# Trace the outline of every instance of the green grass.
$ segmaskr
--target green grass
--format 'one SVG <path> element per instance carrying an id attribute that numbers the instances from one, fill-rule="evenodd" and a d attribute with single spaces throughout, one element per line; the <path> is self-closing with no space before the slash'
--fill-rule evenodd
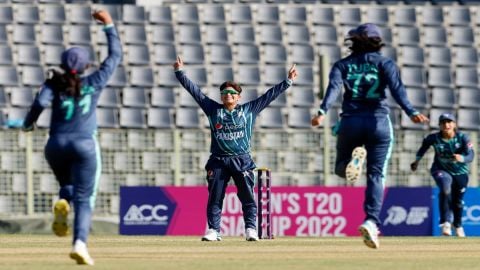
<path id="1" fill-rule="evenodd" d="M 460 270 L 467 269 L 478 269 L 478 256 L 480 249 L 480 238 L 468 238 L 464 239 L 432 237 L 381 237 L 381 249 L 375 250 L 365 247 L 359 237 L 337 238 L 301 238 L 285 237 L 257 242 L 247 242 L 241 237 L 226 237 L 220 242 L 201 242 L 199 237 L 151 237 L 103 236 L 93 235 L 89 241 L 89 251 L 96 262 L 95 269 L 133 270 L 148 269 L 159 270 L 163 269 L 176 270 L 190 269 L 197 270 L 220 270 L 243 269 L 249 270 L 316 269 L 383 269 L 387 270 L 440 269 Z M 71 238 L 59 238 L 47 235 L 0 235 L 0 269 L 80 269 L 68 256 Z"/>

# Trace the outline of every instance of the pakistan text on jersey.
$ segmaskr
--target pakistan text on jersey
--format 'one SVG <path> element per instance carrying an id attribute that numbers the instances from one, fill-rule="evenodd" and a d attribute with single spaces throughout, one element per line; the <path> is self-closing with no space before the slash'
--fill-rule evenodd
<path id="1" fill-rule="evenodd" d="M 244 131 L 239 131 L 237 132 L 232 132 L 228 133 L 218 132 L 215 133 L 215 137 L 220 140 L 235 140 L 241 138 L 242 138 L 246 135 L 244 135 Z"/>

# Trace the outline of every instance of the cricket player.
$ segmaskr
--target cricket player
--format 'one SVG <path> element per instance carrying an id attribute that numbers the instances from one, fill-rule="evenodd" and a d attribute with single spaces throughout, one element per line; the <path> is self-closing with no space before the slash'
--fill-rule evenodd
<path id="1" fill-rule="evenodd" d="M 335 173 L 351 182 L 355 182 L 360 178 L 364 161 L 367 160 L 367 187 L 365 192 L 364 209 L 366 216 L 364 222 L 359 228 L 365 244 L 371 248 L 379 248 L 378 234 L 379 216 L 382 204 L 385 178 L 393 144 L 393 130 L 389 114 L 389 109 L 386 99 L 386 87 L 390 89 L 392 96 L 414 123 L 428 122 L 428 118 L 414 109 L 407 99 L 405 88 L 401 80 L 399 71 L 394 61 L 381 55 L 380 51 L 383 45 L 380 29 L 375 24 L 367 23 L 350 30 L 346 39 L 351 42 L 350 55 L 334 63 L 329 74 L 329 83 L 323 100 L 318 111 L 318 115 L 312 118 L 312 126 L 320 125 L 329 109 L 335 101 L 344 87 L 341 120 L 338 127 L 337 150 Z"/>
<path id="2" fill-rule="evenodd" d="M 453 213 L 453 225 L 457 237 L 465 237 L 465 233 L 462 225 L 463 199 L 469 180 L 469 170 L 468 163 L 472 162 L 474 157 L 474 153 L 471 142 L 467 134 L 458 131 L 455 118 L 451 113 L 444 113 L 439 116 L 439 125 L 440 131 L 431 134 L 424 138 L 421 146 L 417 152 L 415 161 L 411 165 L 411 170 L 416 171 L 420 161 L 431 145 L 435 151 L 434 159 L 430 171 L 432 176 L 439 189 L 439 198 L 440 224 L 442 228 L 442 234 L 446 236 L 452 236 L 451 214 Z"/>
<path id="3" fill-rule="evenodd" d="M 93 265 L 94 263 L 87 250 L 87 242 L 101 169 L 100 151 L 96 136 L 97 125 L 96 118 L 96 105 L 102 90 L 120 62 L 122 57 L 121 43 L 110 14 L 105 11 L 97 11 L 92 14 L 93 18 L 102 23 L 108 42 L 108 56 L 101 64 L 98 70 L 87 76 L 81 76 L 89 66 L 90 56 L 88 51 L 80 47 L 73 47 L 63 52 L 61 56 L 61 67 L 63 72 L 53 71 L 53 77 L 46 80 L 36 97 L 24 121 L 23 128 L 26 132 L 34 129 L 36 121 L 44 108 L 51 104 L 52 112 L 48 142 L 45 147 L 45 156 L 60 186 L 59 199 L 54 205 L 54 220 L 51 228 L 57 236 L 65 236 L 69 234 L 68 217 L 70 210 L 70 201 L 74 206 L 74 216 L 73 248 L 69 256 L 79 264 Z"/>
<path id="4" fill-rule="evenodd" d="M 207 174 L 208 189 L 209 193 L 207 207 L 208 230 L 201 241 L 221 241 L 220 227 L 223 202 L 228 182 L 232 177 L 237 188 L 237 195 L 242 204 L 242 208 L 245 225 L 245 235 L 247 241 L 258 241 L 258 235 L 256 229 L 256 217 L 257 209 L 254 196 L 255 175 L 253 171 L 256 167 L 250 153 L 252 135 L 256 118 L 259 113 L 281 94 L 290 87 L 297 76 L 295 65 L 291 67 L 288 73 L 288 78 L 271 88 L 263 95 L 252 101 L 239 105 L 242 89 L 239 84 L 228 80 L 220 86 L 220 92 L 222 104 L 216 102 L 205 95 L 198 86 L 189 80 L 182 69 L 184 65 L 182 58 L 177 57 L 174 67 L 176 77 L 182 85 L 193 97 L 207 116 L 210 124 L 211 136 L 211 155 L 205 167 Z"/>

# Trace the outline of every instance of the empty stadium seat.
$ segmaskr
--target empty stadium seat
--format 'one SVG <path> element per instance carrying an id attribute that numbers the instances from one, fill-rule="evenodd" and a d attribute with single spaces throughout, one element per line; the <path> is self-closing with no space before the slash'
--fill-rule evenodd
<path id="1" fill-rule="evenodd" d="M 83 45 L 90 44 L 91 42 L 91 33 L 89 25 L 69 25 L 68 28 L 68 41 L 70 45 L 76 45 L 80 44 Z"/>
<path id="2" fill-rule="evenodd" d="M 478 87 L 478 75 L 476 69 L 477 68 L 467 67 L 459 67 L 455 69 L 455 85 L 461 87 Z"/>
<path id="3" fill-rule="evenodd" d="M 204 32 L 202 40 L 203 40 L 204 44 L 228 44 L 228 35 L 226 27 L 222 25 L 208 25 L 204 27 Z"/>
<path id="4" fill-rule="evenodd" d="M 209 68 L 209 84 L 213 86 L 220 86 L 223 82 L 228 81 L 233 81 L 234 79 L 234 74 L 233 69 L 229 66 L 213 66 Z"/>
<path id="5" fill-rule="evenodd" d="M 388 25 L 389 19 L 389 13 L 387 7 L 383 7 L 379 6 L 381 7 L 370 7 L 366 9 L 366 12 L 362 18 L 363 21 L 373 23 L 380 26 L 384 26 Z"/>
<path id="6" fill-rule="evenodd" d="M 469 108 L 480 109 L 480 90 L 477 88 L 460 88 L 458 91 L 458 103 L 459 107 L 464 108 Z"/>
<path id="7" fill-rule="evenodd" d="M 282 42 L 283 36 L 281 27 L 278 25 L 257 25 L 255 29 L 259 32 L 257 41 L 261 44 L 282 44 Z"/>
<path id="8" fill-rule="evenodd" d="M 180 84 L 179 83 L 171 66 L 161 66 L 156 68 L 156 72 L 157 84 L 160 86 L 177 86 Z"/>
<path id="9" fill-rule="evenodd" d="M 147 34 L 144 25 L 123 25 L 118 27 L 120 32 L 122 33 L 121 38 L 122 43 L 125 44 L 130 44 L 143 45 L 147 44 Z M 104 37 L 106 35 L 102 33 Z"/>
<path id="10" fill-rule="evenodd" d="M 424 109 L 426 109 L 430 107 L 429 97 L 428 94 L 427 90 L 422 88 L 413 88 L 411 87 L 406 90 L 408 99 L 412 105 L 413 106 L 417 108 Z"/>
<path id="11" fill-rule="evenodd" d="M 152 68 L 145 66 L 131 66 L 130 69 L 130 79 L 129 81 L 131 86 L 148 87 L 153 87 L 155 84 L 154 72 L 153 72 Z"/>
<path id="12" fill-rule="evenodd" d="M 200 44 L 184 44 L 179 47 L 179 52 L 180 52 L 182 56 L 182 60 L 187 64 L 203 64 L 205 60 L 203 46 Z"/>
<path id="13" fill-rule="evenodd" d="M 125 49 L 126 49 L 127 55 L 126 63 L 130 65 L 149 65 L 150 63 L 150 58 L 149 47 L 146 45 L 127 45 Z"/>
<path id="14" fill-rule="evenodd" d="M 404 84 L 408 87 L 408 86 L 417 87 L 423 87 L 425 86 L 426 78 L 425 70 L 423 68 L 419 67 L 411 67 L 405 66 L 407 67 L 402 67 L 401 72 L 401 77 Z"/>
<path id="15" fill-rule="evenodd" d="M 282 65 L 278 66 L 274 65 L 267 65 L 262 67 L 262 82 L 267 85 L 274 85 L 282 81 L 287 78 L 287 74 L 286 67 Z"/>
<path id="16" fill-rule="evenodd" d="M 175 99 L 176 101 L 174 89 L 169 87 L 155 87 L 157 88 L 152 88 L 150 102 L 151 100 L 151 106 L 156 107 L 162 107 L 171 108 L 175 107 Z"/>
<path id="17" fill-rule="evenodd" d="M 177 41 L 181 44 L 201 44 L 201 33 L 200 29 L 198 25 L 178 25 L 177 28 L 176 41 Z"/>
<path id="18" fill-rule="evenodd" d="M 170 129 L 174 127 L 173 114 L 170 109 L 166 108 L 149 108 L 147 113 L 148 115 L 147 125 L 151 128 L 161 128 Z"/>
<path id="19" fill-rule="evenodd" d="M 427 6 L 417 9 L 420 11 L 422 19 L 421 24 L 425 26 L 439 26 L 443 24 L 443 11 L 441 7 L 431 6 Z"/>
<path id="20" fill-rule="evenodd" d="M 200 11 L 201 15 L 201 19 L 204 24 L 221 24 L 221 25 L 225 24 L 225 11 L 223 5 L 202 5 Z"/>
<path id="21" fill-rule="evenodd" d="M 279 44 L 269 44 L 271 45 L 266 45 L 262 46 L 261 53 L 261 60 L 265 65 L 272 64 L 285 64 L 287 60 L 287 53 L 286 49 L 283 45 Z"/>
<path id="22" fill-rule="evenodd" d="M 422 40 L 424 46 L 441 46 L 443 47 L 447 45 L 447 34 L 445 28 L 444 28 L 440 26 L 431 26 L 427 27 L 424 27 L 423 30 Z"/>
<path id="23" fill-rule="evenodd" d="M 38 24 L 40 20 L 38 6 L 34 5 L 17 5 L 14 9 L 14 19 L 17 23 L 24 24 Z"/>
<path id="24" fill-rule="evenodd" d="M 127 85 L 127 75 L 124 67 L 122 66 L 118 66 L 115 70 L 112 75 L 108 81 L 107 85 L 109 86 L 116 87 L 123 87 Z"/>
<path id="25" fill-rule="evenodd" d="M 21 69 L 22 78 L 22 82 L 24 86 L 39 86 L 43 84 L 45 80 L 45 74 L 43 68 L 39 66 L 23 66 Z"/>
<path id="26" fill-rule="evenodd" d="M 122 22 L 125 24 L 144 24 L 146 20 L 146 14 L 144 6 L 138 5 L 123 5 L 122 8 Z"/>
<path id="27" fill-rule="evenodd" d="M 199 114 L 197 108 L 181 108 L 181 107 L 176 109 L 175 119 L 175 123 L 176 127 L 181 128 L 200 128 L 200 119 Z"/>
<path id="28" fill-rule="evenodd" d="M 151 40 L 153 44 L 164 44 L 162 43 L 173 44 L 175 41 L 175 37 L 173 28 L 171 24 L 163 24 L 161 25 L 155 25 L 151 27 L 152 35 L 151 34 L 152 39 Z"/>
<path id="29" fill-rule="evenodd" d="M 133 108 L 120 108 L 120 115 L 119 119 L 120 127 L 125 128 L 145 128 L 147 127 L 145 111 L 143 109 Z"/>
<path id="30" fill-rule="evenodd" d="M 302 44 L 306 45 L 310 44 L 310 35 L 308 27 L 304 25 L 288 25 L 284 27 L 284 31 L 286 27 L 286 41 L 289 45 L 298 44 Z"/>
<path id="31" fill-rule="evenodd" d="M 308 16 L 308 20 L 312 22 L 313 25 L 333 25 L 334 21 L 334 12 L 333 8 L 328 6 L 314 5 L 310 14 L 310 16 Z"/>
<path id="32" fill-rule="evenodd" d="M 418 66 L 422 67 L 423 66 L 425 61 L 424 58 L 424 52 L 422 48 L 421 47 L 411 46 L 404 46 L 399 49 L 401 57 L 401 62 L 402 66 Z"/>
<path id="33" fill-rule="evenodd" d="M 174 20 L 181 24 L 197 24 L 199 20 L 199 16 L 198 9 L 196 5 L 184 4 L 174 5 L 175 16 L 172 16 Z"/>
<path id="34" fill-rule="evenodd" d="M 171 8 L 170 6 L 153 5 L 148 7 L 147 11 L 148 15 L 148 22 L 151 24 L 171 24 L 172 21 Z"/>
<path id="35" fill-rule="evenodd" d="M 451 52 L 449 48 L 447 47 L 430 47 L 426 49 L 428 55 L 428 59 L 427 64 L 431 66 L 440 66 L 449 67 L 452 61 Z"/>
<path id="36" fill-rule="evenodd" d="M 67 15 L 67 19 L 70 23 L 75 24 L 91 24 L 92 19 L 91 14 L 92 14 L 92 10 L 90 5 L 86 5 L 70 4 L 72 5 L 67 5 L 66 9 Z"/>
<path id="37" fill-rule="evenodd" d="M 312 46 L 310 45 L 290 45 L 289 48 L 288 59 L 290 63 L 302 64 L 306 64 L 310 65 L 314 63 L 315 57 L 314 50 Z"/>
<path id="38" fill-rule="evenodd" d="M 149 102 L 147 97 L 147 93 L 144 88 L 134 87 L 124 87 L 122 91 L 122 105 L 128 107 L 132 107 L 145 108 L 148 106 Z"/>
<path id="39" fill-rule="evenodd" d="M 307 19 L 307 10 L 305 6 L 299 5 L 294 5 L 292 6 L 286 6 L 280 7 L 283 12 L 283 16 L 280 16 L 280 19 L 286 24 L 296 24 L 303 25 L 306 23 Z"/>
<path id="40" fill-rule="evenodd" d="M 431 90 L 431 103 L 432 107 L 439 108 L 444 108 L 451 109 L 455 108 L 456 104 L 457 104 L 454 90 L 452 88 L 436 87 Z"/>
<path id="41" fill-rule="evenodd" d="M 18 74 L 17 69 L 13 66 L 0 66 L 0 86 L 17 86 L 19 83 L 18 78 Z"/>
<path id="42" fill-rule="evenodd" d="M 450 27 L 451 35 L 449 40 L 451 45 L 454 46 L 464 46 L 471 47 L 473 43 L 474 44 L 475 44 L 474 35 L 473 29 L 470 27 L 464 27 L 456 26 L 454 27 Z"/>
<path id="43" fill-rule="evenodd" d="M 233 57 L 231 47 L 227 44 L 217 44 L 215 45 L 211 45 L 207 47 L 208 57 L 208 62 L 212 64 L 229 64 L 233 61 Z"/>
<path id="44" fill-rule="evenodd" d="M 250 24 L 252 20 L 252 12 L 250 6 L 251 5 L 244 5 L 241 4 L 237 5 L 233 5 L 229 6 L 227 14 L 227 18 L 231 24 Z"/>
<path id="45" fill-rule="evenodd" d="M 240 44 L 236 46 L 234 46 L 234 50 L 235 60 L 238 64 L 257 64 L 260 60 L 260 52 L 257 46 L 253 44 Z"/>
<path id="46" fill-rule="evenodd" d="M 279 20 L 279 10 L 278 5 L 270 5 L 267 4 L 263 5 L 257 5 L 254 12 L 254 18 L 257 24 L 278 24 Z"/>
<path id="47" fill-rule="evenodd" d="M 97 105 L 101 107 L 103 107 L 118 108 L 121 104 L 120 99 L 120 95 L 118 89 L 114 88 L 110 88 L 108 87 L 104 89 L 103 89 L 98 101 Z"/>
<path id="48" fill-rule="evenodd" d="M 199 86 L 203 86 L 207 85 L 208 81 L 207 76 L 207 72 L 205 68 L 203 67 L 185 67 L 184 70 L 188 77 Z"/>
<path id="49" fill-rule="evenodd" d="M 288 108 L 288 112 L 287 123 L 288 127 L 293 128 L 306 128 L 310 129 L 311 127 L 311 119 L 312 115 L 309 108 L 300 108 L 290 107 L 292 108 Z"/>
<path id="50" fill-rule="evenodd" d="M 469 66 L 473 67 L 477 66 L 478 62 L 478 56 L 476 48 L 472 47 L 454 47 L 453 50 L 453 63 L 457 66 Z"/>
<path id="51" fill-rule="evenodd" d="M 55 44 L 59 45 L 63 44 L 64 41 L 63 30 L 61 25 L 53 24 L 55 25 L 42 25 L 42 29 L 40 38 L 40 42 L 43 44 Z"/>
<path id="52" fill-rule="evenodd" d="M 235 81 L 236 81 L 242 85 L 258 85 L 260 82 L 260 72 L 258 67 L 256 66 L 241 66 L 241 65 L 237 67 L 235 75 Z"/>
<path id="53" fill-rule="evenodd" d="M 11 24 L 13 21 L 13 10 L 11 6 L 9 5 L 3 5 L 1 6 L 0 7 L 0 23 L 3 24 Z"/>
<path id="54" fill-rule="evenodd" d="M 12 51 L 10 47 L 6 45 L 0 45 L 0 65 L 4 65 L 8 66 L 13 64 L 13 56 Z"/>
<path id="55" fill-rule="evenodd" d="M 341 25 L 345 25 L 355 27 L 361 24 L 361 12 L 359 8 L 357 7 L 350 7 L 346 6 L 348 7 L 343 7 L 339 8 L 336 18 L 336 22 Z"/>
<path id="56" fill-rule="evenodd" d="M 10 88 L 10 104 L 13 106 L 24 107 L 28 107 L 32 105 L 34 99 L 34 95 L 32 90 L 31 88 L 21 87 L 17 87 L 13 88 Z"/>
<path id="57" fill-rule="evenodd" d="M 450 6 L 445 7 L 443 12 L 447 14 L 447 19 L 446 21 L 449 26 L 469 26 L 471 22 L 470 10 L 466 7 L 462 6 L 452 6 L 448 5 Z"/>
<path id="58" fill-rule="evenodd" d="M 158 65 L 170 65 L 176 61 L 177 51 L 176 53 L 176 48 L 174 44 L 155 44 L 153 47 L 154 53 L 154 57 L 153 62 Z"/>
<path id="59" fill-rule="evenodd" d="M 452 73 L 449 67 L 430 67 L 428 70 L 428 80 L 427 82 L 429 86 L 438 87 L 450 87 L 452 84 Z"/>
<path id="60" fill-rule="evenodd" d="M 285 121 L 280 107 L 267 107 L 260 113 L 257 119 L 257 121 L 259 125 L 259 127 L 264 128 L 268 128 L 281 129 L 285 128 Z"/>
<path id="61" fill-rule="evenodd" d="M 12 37 L 13 43 L 18 44 L 32 44 L 36 43 L 36 34 L 35 30 L 34 25 L 28 24 L 29 25 L 24 25 L 14 24 L 16 25 L 12 25 L 13 31 Z"/>
<path id="62" fill-rule="evenodd" d="M 457 124 L 460 129 L 465 130 L 469 130 L 478 131 L 480 128 L 480 115 L 478 109 L 464 109 L 462 108 L 458 110 L 457 120 Z"/>
<path id="63" fill-rule="evenodd" d="M 317 45 L 336 45 L 337 43 L 337 31 L 335 27 L 334 26 L 326 25 L 317 25 L 312 27 L 314 28 L 312 30 L 311 28 L 314 38 L 313 42 Z"/>
<path id="64" fill-rule="evenodd" d="M 396 28 L 397 34 L 395 38 L 395 43 L 400 46 L 417 46 L 420 42 L 420 34 L 418 28 L 414 27 L 408 27 L 400 26 Z"/>
<path id="65" fill-rule="evenodd" d="M 294 89 L 289 90 L 289 95 L 287 99 L 288 103 L 290 106 L 299 107 L 305 107 L 309 108 L 314 106 L 316 97 L 315 96 L 313 89 L 309 87 L 304 88 L 302 87 L 296 87 L 295 85 Z"/>
<path id="66" fill-rule="evenodd" d="M 45 5 L 40 7 L 41 20 L 43 23 L 50 24 L 64 24 L 66 20 L 66 15 L 64 6 L 60 5 Z"/>
<path id="67" fill-rule="evenodd" d="M 254 28 L 250 25 L 232 25 L 231 34 L 229 38 L 230 41 L 234 44 L 255 44 L 255 33 Z"/>

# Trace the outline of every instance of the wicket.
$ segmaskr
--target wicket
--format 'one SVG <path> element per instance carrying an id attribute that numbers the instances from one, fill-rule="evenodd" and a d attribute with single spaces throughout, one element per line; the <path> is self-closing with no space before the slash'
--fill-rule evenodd
<path id="1" fill-rule="evenodd" d="M 257 221 L 258 235 L 260 239 L 273 239 L 272 227 L 271 216 L 271 171 L 267 168 L 258 168 L 258 172 L 257 179 L 258 182 L 257 187 Z M 263 197 L 263 192 L 265 188 L 266 198 Z M 264 225 L 263 218 L 265 214 L 266 221 Z M 263 234 L 264 226 L 266 230 L 266 235 Z M 266 208 L 264 210 L 264 203 L 266 204 Z"/>

